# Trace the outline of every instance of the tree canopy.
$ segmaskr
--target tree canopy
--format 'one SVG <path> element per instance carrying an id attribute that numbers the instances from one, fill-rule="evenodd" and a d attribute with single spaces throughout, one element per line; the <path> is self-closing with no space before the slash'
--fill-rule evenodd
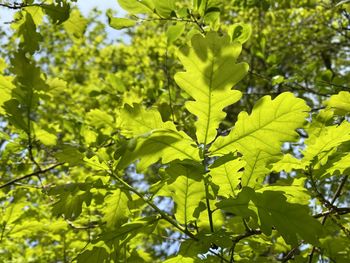
<path id="1" fill-rule="evenodd" d="M 326 0 L 182 0 L 117 0 L 128 15 L 121 18 L 114 9 L 102 14 L 96 9 L 85 18 L 73 0 L 25 0 L 17 2 L 0 0 L 0 15 L 10 11 L 14 11 L 14 17 L 0 28 L 0 262 L 76 262 L 80 263 L 131 262 L 193 263 L 198 262 L 327 262 L 348 263 L 350 256 L 350 91 L 350 1 Z M 114 40 L 105 26 L 124 32 L 124 37 Z"/>

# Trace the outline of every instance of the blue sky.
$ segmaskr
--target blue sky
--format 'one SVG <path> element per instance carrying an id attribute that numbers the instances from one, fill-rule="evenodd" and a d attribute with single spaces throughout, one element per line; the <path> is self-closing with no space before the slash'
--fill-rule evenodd
<path id="1" fill-rule="evenodd" d="M 105 13 L 105 11 L 109 8 L 117 11 L 117 14 L 121 16 L 125 14 L 125 13 L 119 6 L 117 0 L 101 0 L 97 1 L 91 0 L 78 0 L 78 5 L 80 9 L 84 15 L 87 15 L 90 10 L 96 6 Z"/>

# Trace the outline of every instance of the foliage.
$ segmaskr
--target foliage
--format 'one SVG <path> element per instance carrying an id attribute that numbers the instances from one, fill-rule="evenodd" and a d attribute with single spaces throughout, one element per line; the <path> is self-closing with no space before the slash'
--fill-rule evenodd
<path id="1" fill-rule="evenodd" d="M 116 17 L 111 10 L 106 14 L 111 28 L 128 30 L 129 43 L 109 40 L 104 27 L 96 18 L 97 12 L 86 18 L 74 6 L 74 1 L 57 0 L 45 2 L 25 1 L 18 3 L 0 2 L 0 8 L 17 10 L 9 32 L 2 32 L 0 68 L 0 152 L 1 156 L 0 199 L 0 259 L 4 262 L 284 262 L 291 260 L 298 262 L 347 262 L 350 256 L 349 189 L 348 183 L 350 127 L 348 116 L 350 107 L 348 55 L 349 23 L 349 1 L 229 1 L 119 0 L 119 5 L 129 13 L 127 17 Z M 310 37 L 316 29 L 318 35 Z M 280 38 L 288 33 L 288 39 Z"/>

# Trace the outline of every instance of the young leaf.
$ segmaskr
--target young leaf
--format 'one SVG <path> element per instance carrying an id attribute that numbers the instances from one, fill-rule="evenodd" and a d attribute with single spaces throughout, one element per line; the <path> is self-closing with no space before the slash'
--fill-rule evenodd
<path id="1" fill-rule="evenodd" d="M 180 224 L 188 225 L 191 221 L 195 220 L 194 213 L 198 206 L 200 202 L 205 196 L 205 188 L 204 183 L 200 180 L 201 174 L 195 166 L 177 164 L 173 164 L 167 171 L 171 176 L 177 176 L 176 180 L 172 183 L 168 185 L 168 189 L 169 189 L 171 193 L 170 195 L 173 199 L 176 205 L 175 212 L 175 216 L 177 220 Z"/>
<path id="2" fill-rule="evenodd" d="M 121 111 L 119 120 L 120 122 L 118 125 L 120 128 L 123 135 L 129 138 L 138 136 L 146 134 L 152 132 L 156 130 L 161 130 L 161 129 L 165 130 L 169 129 L 170 130 L 177 131 L 175 125 L 171 122 L 163 122 L 159 111 L 152 109 L 145 110 L 141 105 L 137 104 L 133 104 L 133 108 L 127 103 Z"/>
<path id="3" fill-rule="evenodd" d="M 5 112 L 3 106 L 6 101 L 10 100 L 12 91 L 15 87 L 12 82 L 13 78 L 11 77 L 4 76 L 0 75 L 0 95 L 1 93 L 0 100 L 0 114 L 4 114 Z"/>
<path id="4" fill-rule="evenodd" d="M 16 23 L 19 23 L 18 31 L 17 33 L 21 38 L 20 48 L 24 51 L 32 54 L 36 51 L 39 50 L 39 43 L 41 40 L 42 36 L 37 32 L 36 31 L 36 26 L 32 17 L 29 13 L 25 12 L 25 16 L 20 20 Z"/>
<path id="5" fill-rule="evenodd" d="M 118 168 L 124 168 L 136 159 L 140 158 L 137 168 L 141 171 L 145 169 L 150 165 L 162 159 L 162 163 L 168 163 L 174 160 L 184 160 L 186 159 L 198 161 L 200 160 L 199 156 L 199 152 L 197 147 L 193 146 L 193 141 L 185 137 L 185 139 L 181 133 L 169 130 L 157 130 L 145 138 L 138 138 L 135 148 L 129 149 L 123 154 L 118 164 Z"/>
<path id="6" fill-rule="evenodd" d="M 261 194 L 257 194 L 256 198 L 254 202 L 258 210 L 259 217 L 262 231 L 266 234 L 270 236 L 273 225 L 278 232 L 282 235 L 286 242 L 294 246 L 298 244 L 299 237 L 308 242 L 315 245 L 319 243 L 318 239 L 322 234 L 322 226 L 319 221 L 318 221 L 309 215 L 309 209 L 307 205 L 294 204 L 286 202 L 286 197 L 281 194 L 281 192 L 270 191 L 266 191 Z"/>
<path id="7" fill-rule="evenodd" d="M 252 188 L 256 188 L 256 185 L 260 185 L 264 179 L 265 175 L 271 171 L 267 166 L 275 160 L 277 159 L 277 156 L 272 155 L 262 150 L 257 149 L 254 151 L 246 153 L 243 157 L 247 164 L 246 163 L 245 169 L 241 181 L 242 186 L 248 186 Z"/>
<path id="8" fill-rule="evenodd" d="M 296 158 L 290 154 L 285 154 L 282 159 L 272 165 L 272 171 L 279 172 L 284 171 L 289 173 L 290 172 L 293 170 L 300 169 L 302 169 L 306 166 L 302 164 L 301 160 Z"/>
<path id="9" fill-rule="evenodd" d="M 228 34 L 231 38 L 233 41 L 237 41 L 243 44 L 247 41 L 248 41 L 252 33 L 252 28 L 250 24 L 240 23 L 236 23 L 229 27 Z"/>
<path id="10" fill-rule="evenodd" d="M 84 37 L 83 36 L 87 26 L 87 21 L 81 14 L 78 10 L 73 10 L 70 14 L 69 19 L 64 22 L 63 25 L 65 29 L 68 34 L 72 39 Z"/>
<path id="11" fill-rule="evenodd" d="M 307 164 L 313 160 L 317 157 L 317 161 L 314 168 L 319 168 L 320 165 L 324 165 L 327 162 L 328 158 L 336 149 L 342 143 L 350 140 L 350 123 L 343 121 L 340 125 L 336 126 L 329 126 L 323 129 L 319 136 L 312 141 L 312 144 L 307 141 L 307 145 L 306 150 L 303 151 L 304 157 L 302 161 Z"/>
<path id="12" fill-rule="evenodd" d="M 218 138 L 210 148 L 212 155 L 224 155 L 233 152 L 238 151 L 244 155 L 250 152 L 255 152 L 259 149 L 272 155 L 279 153 L 283 142 L 290 141 L 294 141 L 298 136 L 295 129 L 302 127 L 308 114 L 309 108 L 303 100 L 294 97 L 292 93 L 287 92 L 281 94 L 272 101 L 270 96 L 266 96 L 259 100 L 254 107 L 250 116 L 245 112 L 240 113 L 234 128 L 228 136 Z"/>
<path id="13" fill-rule="evenodd" d="M 171 13 L 173 12 L 175 8 L 175 4 L 176 0 L 156 0 L 158 1 L 153 1 L 153 2 L 155 6 L 156 13 L 162 17 L 167 18 L 167 17 L 171 17 Z"/>
<path id="14" fill-rule="evenodd" d="M 216 166 L 215 162 L 210 168 L 210 174 L 212 178 L 212 182 L 219 187 L 218 194 L 220 196 L 227 197 L 231 196 L 235 196 L 235 191 L 240 182 L 240 179 L 242 175 L 241 169 L 245 166 L 245 162 L 240 159 L 234 159 L 223 163 L 223 164 Z M 216 161 L 220 161 L 221 158 Z"/>
<path id="15" fill-rule="evenodd" d="M 234 103 L 239 100 L 241 96 L 241 92 L 230 89 L 245 76 L 248 70 L 248 65 L 245 63 L 236 64 L 236 60 L 241 51 L 241 44 L 237 43 L 231 43 L 228 36 L 220 37 L 217 33 L 211 32 L 204 37 L 198 34 L 192 37 L 192 46 L 181 50 L 179 57 L 187 72 L 180 72 L 175 75 L 175 80 L 179 86 L 191 96 L 194 100 L 186 103 L 186 108 L 198 118 L 196 125 L 196 134 L 199 143 L 208 144 L 215 139 L 219 123 L 224 119 L 226 114 L 222 110 L 226 107 Z"/>
<path id="16" fill-rule="evenodd" d="M 109 15 L 108 16 L 108 22 L 111 27 L 118 30 L 127 28 L 132 27 L 136 25 L 136 21 L 131 19 L 125 18 L 121 18 L 113 17 Z"/>
<path id="17" fill-rule="evenodd" d="M 118 0 L 119 5 L 125 10 L 132 14 L 152 13 L 153 13 L 154 5 L 153 1 L 151 0 L 139 0 L 141 1 L 135 0 Z"/>
<path id="18" fill-rule="evenodd" d="M 167 39 L 168 43 L 171 43 L 177 40 L 181 35 L 184 32 L 185 28 L 185 24 L 183 23 L 177 23 L 176 25 L 172 25 L 168 27 L 166 34 L 167 35 Z"/>
<path id="19" fill-rule="evenodd" d="M 57 1 L 56 3 L 48 4 L 40 4 L 44 11 L 51 19 L 54 24 L 60 24 L 67 20 L 70 16 L 70 5 L 65 1 Z"/>
<path id="20" fill-rule="evenodd" d="M 159 218 L 155 216 L 151 216 L 149 217 L 140 218 L 138 219 L 124 224 L 120 227 L 112 231 L 104 233 L 101 234 L 100 239 L 108 243 L 110 242 L 115 243 L 119 243 L 119 245 L 123 245 L 122 244 L 127 242 L 138 235 L 145 233 L 147 233 L 152 232 L 155 226 L 159 219 Z"/>
<path id="21" fill-rule="evenodd" d="M 223 210 L 232 212 L 236 215 L 245 218 L 253 217 L 251 218 L 257 219 L 257 217 L 254 211 L 254 208 L 251 203 L 250 200 L 254 199 L 255 193 L 253 189 L 246 187 L 244 187 L 239 193 L 236 198 L 231 198 L 223 200 L 216 204 L 216 207 Z"/>
<path id="22" fill-rule="evenodd" d="M 191 257 L 185 257 L 181 255 L 177 255 L 177 256 L 170 258 L 163 262 L 164 263 L 194 263 L 196 262 L 195 258 Z"/>
<path id="23" fill-rule="evenodd" d="M 342 91 L 335 95 L 331 96 L 329 100 L 324 103 L 327 107 L 328 108 L 335 110 L 336 114 L 343 115 L 348 114 L 350 111 L 350 92 L 346 91 Z"/>
<path id="24" fill-rule="evenodd" d="M 115 189 L 112 195 L 107 196 L 104 202 L 104 207 L 102 211 L 104 212 L 104 219 L 107 223 L 107 227 L 111 229 L 118 228 L 128 217 L 130 213 L 128 207 L 127 203 L 128 205 L 129 198 L 124 192 L 119 189 Z"/>
<path id="25" fill-rule="evenodd" d="M 292 93 L 283 93 L 273 100 L 268 96 L 263 97 L 254 107 L 250 116 L 245 112 L 241 112 L 234 128 L 227 137 L 219 137 L 213 144 L 210 150 L 213 155 L 223 155 L 232 152 L 239 151 L 243 156 L 243 160 L 247 163 L 246 168 L 242 177 L 242 185 L 253 187 L 262 181 L 264 177 L 269 171 L 267 165 L 275 161 L 279 158 L 280 150 L 283 142 L 288 141 L 294 141 L 298 135 L 295 130 L 303 125 L 308 114 L 308 107 L 303 100 L 295 98 Z"/>
<path id="26" fill-rule="evenodd" d="M 244 187 L 236 199 L 231 198 L 222 201 L 217 204 L 217 207 L 234 213 L 239 216 L 246 217 L 251 217 L 256 220 L 257 215 L 259 219 L 258 222 L 261 226 L 261 230 L 267 235 L 271 235 L 273 227 L 279 232 L 288 244 L 297 245 L 300 238 L 313 244 L 319 244 L 318 237 L 322 236 L 322 227 L 321 223 L 309 215 L 309 210 L 308 205 L 302 205 L 295 203 L 290 203 L 285 200 L 287 199 L 281 192 L 268 190 L 261 193 L 255 192 L 252 189 Z"/>
<path id="27" fill-rule="evenodd" d="M 77 262 L 80 263 L 95 263 L 97 262 L 104 263 L 108 261 L 109 254 L 106 249 L 107 248 L 94 246 L 92 250 L 86 250 L 82 253 L 77 255 Z"/>
<path id="28" fill-rule="evenodd" d="M 329 174 L 330 176 L 335 175 L 349 174 L 348 173 L 350 169 L 349 163 L 350 165 L 350 153 L 346 153 L 348 154 L 342 156 L 338 161 L 332 163 L 332 165 L 328 168 L 324 174 L 325 175 Z"/>

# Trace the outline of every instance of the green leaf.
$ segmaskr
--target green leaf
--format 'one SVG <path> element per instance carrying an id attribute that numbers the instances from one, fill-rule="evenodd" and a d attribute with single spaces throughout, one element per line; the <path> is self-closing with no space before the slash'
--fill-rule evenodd
<path id="1" fill-rule="evenodd" d="M 250 201 L 254 199 L 255 193 L 253 189 L 246 187 L 245 186 L 237 196 L 236 198 L 232 198 L 226 199 L 221 201 L 216 204 L 216 207 L 223 210 L 232 212 L 234 214 L 241 217 L 246 218 L 253 217 L 251 218 L 257 219 L 257 215 L 254 211 L 254 207 Z"/>
<path id="2" fill-rule="evenodd" d="M 167 39 L 168 43 L 171 43 L 177 40 L 181 35 L 184 32 L 185 28 L 185 24 L 183 23 L 177 23 L 176 25 L 172 25 L 168 27 L 166 34 L 167 35 Z"/>
<path id="3" fill-rule="evenodd" d="M 152 164 L 156 162 L 161 159 L 163 164 L 176 160 L 186 160 L 186 159 L 198 161 L 200 160 L 199 155 L 199 150 L 193 145 L 193 141 L 185 137 L 185 139 L 181 133 L 169 130 L 155 130 L 152 134 L 145 138 L 140 138 L 137 143 L 134 149 L 128 149 L 122 156 L 118 164 L 118 168 L 124 168 L 136 159 L 140 159 L 137 165 L 138 170 L 142 171 Z"/>
<path id="4" fill-rule="evenodd" d="M 157 221 L 158 223 L 159 218 L 155 216 L 152 216 L 148 217 L 140 218 L 131 222 L 126 223 L 121 226 L 113 231 L 102 233 L 100 239 L 106 242 L 119 242 L 120 245 L 134 238 L 138 235 L 145 233 L 151 233 L 156 225 Z"/>
<path id="5" fill-rule="evenodd" d="M 292 203 L 307 205 L 309 204 L 310 196 L 307 189 L 304 187 L 305 183 L 305 178 L 302 178 L 298 179 L 294 179 L 292 183 L 290 185 L 288 184 L 284 185 L 282 180 L 278 182 L 282 185 L 267 185 L 260 189 L 255 192 L 260 193 L 262 193 L 266 191 L 269 191 L 282 192 L 283 194 L 286 198 L 287 202 Z"/>
<path id="6" fill-rule="evenodd" d="M 30 14 L 36 26 L 37 27 L 41 25 L 43 21 L 43 16 L 44 16 L 42 7 L 40 6 L 30 6 L 23 8 L 23 9 Z"/>
<path id="7" fill-rule="evenodd" d="M 132 27 L 136 25 L 136 21 L 131 19 L 125 18 L 121 18 L 113 17 L 110 15 L 108 15 L 108 22 L 111 27 L 118 30 L 127 28 Z"/>
<path id="8" fill-rule="evenodd" d="M 122 191 L 119 189 L 115 189 L 112 194 L 107 196 L 104 201 L 104 206 L 102 211 L 104 212 L 104 219 L 107 223 L 107 227 L 111 229 L 119 228 L 122 223 L 123 223 L 127 220 L 130 213 L 128 206 L 129 197 Z"/>
<path id="9" fill-rule="evenodd" d="M 177 255 L 177 256 L 170 258 L 164 261 L 164 263 L 194 263 L 197 261 L 194 258 L 190 257 L 185 257 L 181 255 Z"/>
<path id="10" fill-rule="evenodd" d="M 277 85 L 283 83 L 285 79 L 284 77 L 280 75 L 277 75 L 273 77 L 272 80 L 272 85 Z"/>
<path id="11" fill-rule="evenodd" d="M 58 0 L 57 3 L 53 3 L 49 5 L 47 4 L 42 4 L 40 5 L 43 9 L 45 13 L 49 16 L 54 24 L 60 24 L 67 20 L 70 16 L 70 6 L 66 1 L 62 1 Z"/>
<path id="12" fill-rule="evenodd" d="M 78 165 L 83 163 L 83 159 L 84 157 L 82 153 L 75 147 L 71 145 L 62 145 L 60 150 L 56 153 L 55 152 L 55 157 L 61 162 L 65 162 L 70 164 L 71 166 Z"/>
<path id="13" fill-rule="evenodd" d="M 198 206 L 200 202 L 204 199 L 205 195 L 205 187 L 203 181 L 201 181 L 202 175 L 200 171 L 196 166 L 176 164 L 172 164 L 167 171 L 171 176 L 177 176 L 175 181 L 167 186 L 171 196 L 175 203 L 175 215 L 176 219 L 180 224 L 184 224 L 186 226 L 192 221 L 196 220 L 194 213 Z"/>
<path id="14" fill-rule="evenodd" d="M 243 160 L 247 162 L 242 179 L 242 186 L 248 186 L 253 187 L 263 181 L 264 177 L 270 170 L 267 166 L 271 163 L 278 160 L 283 142 L 290 141 L 294 141 L 298 136 L 295 129 L 302 127 L 308 114 L 308 107 L 303 100 L 295 98 L 292 93 L 283 93 L 273 100 L 268 96 L 264 97 L 256 103 L 250 116 L 245 112 L 240 113 L 234 128 L 228 136 L 220 137 L 215 141 L 210 149 L 212 155 L 223 155 L 237 151 L 243 155 Z"/>
<path id="15" fill-rule="evenodd" d="M 103 263 L 108 262 L 109 254 L 106 249 L 107 248 L 94 246 L 92 250 L 86 250 L 82 253 L 77 256 L 77 262 L 80 263 L 97 263 L 95 262 Z"/>
<path id="16" fill-rule="evenodd" d="M 334 114 L 333 110 L 327 109 L 322 109 L 315 117 L 314 115 L 312 121 L 305 129 L 308 134 L 308 138 L 305 140 L 305 144 L 311 144 L 315 141 L 314 140 L 318 138 L 327 127 L 332 125 L 333 123 L 333 118 Z"/>
<path id="17" fill-rule="evenodd" d="M 37 31 L 36 33 L 36 26 L 32 17 L 30 14 L 26 12 L 25 15 L 22 20 L 19 21 L 20 25 L 19 25 L 17 33 L 21 38 L 20 47 L 24 52 L 28 52 L 32 54 L 36 51 L 39 50 L 39 42 L 41 41 L 42 37 Z"/>
<path id="18" fill-rule="evenodd" d="M 289 173 L 290 172 L 294 170 L 303 169 L 304 169 L 305 165 L 303 164 L 301 160 L 296 158 L 290 154 L 285 154 L 282 159 L 272 165 L 272 170 L 276 172 L 279 172 L 284 171 Z"/>
<path id="19" fill-rule="evenodd" d="M 334 126 L 330 126 L 323 128 L 319 136 L 312 141 L 311 142 L 307 141 L 307 145 L 306 150 L 303 151 L 304 157 L 302 161 L 306 164 L 314 160 L 315 162 L 314 167 L 318 168 L 326 163 L 329 157 L 336 149 L 340 145 L 345 142 L 350 140 L 350 123 L 343 121 L 340 125 Z"/>
<path id="20" fill-rule="evenodd" d="M 326 105 L 328 109 L 329 108 L 334 110 L 336 114 L 343 115 L 345 115 L 349 113 L 350 111 L 350 92 L 346 91 L 341 91 L 336 95 L 332 95 L 328 101 L 324 102 L 324 105 Z"/>
<path id="21" fill-rule="evenodd" d="M 66 31 L 72 39 L 76 39 L 82 38 L 86 29 L 88 21 L 81 15 L 80 11 L 75 9 L 76 10 L 71 11 L 69 18 L 69 19 L 64 22 L 63 25 Z"/>
<path id="22" fill-rule="evenodd" d="M 176 0 L 156 0 L 158 1 L 153 1 L 154 3 L 155 9 L 157 14 L 164 18 L 172 17 L 171 16 L 172 12 L 174 12 Z"/>
<path id="23" fill-rule="evenodd" d="M 63 187 L 59 194 L 59 199 L 52 207 L 52 214 L 57 217 L 63 215 L 64 215 L 66 219 L 73 220 L 77 218 L 81 214 L 82 210 L 83 203 L 90 204 L 92 196 L 90 192 L 80 191 L 80 189 L 74 185 L 68 184 L 64 187 Z"/>
<path id="24" fill-rule="evenodd" d="M 327 168 L 323 175 L 323 176 L 328 175 L 330 176 L 335 175 L 339 175 L 348 174 L 350 168 L 349 164 L 350 162 L 350 153 L 347 153 L 340 156 L 339 160 L 337 160 L 333 162 L 331 162 L 330 166 Z"/>
<path id="25" fill-rule="evenodd" d="M 229 27 L 228 31 L 228 35 L 231 37 L 232 41 L 237 41 L 243 44 L 248 41 L 251 36 L 252 32 L 252 28 L 250 24 L 240 23 L 236 23 Z"/>
<path id="26" fill-rule="evenodd" d="M 98 129 L 101 128 L 111 126 L 109 127 L 114 127 L 114 120 L 112 116 L 111 116 L 106 112 L 102 110 L 98 109 L 91 109 L 86 115 L 86 121 L 89 125 Z"/>
<path id="27" fill-rule="evenodd" d="M 151 109 L 145 110 L 141 105 L 137 104 L 133 104 L 133 107 L 127 104 L 126 104 L 120 113 L 121 118 L 119 118 L 119 122 L 118 126 L 119 126 L 123 135 L 129 138 L 148 134 L 154 131 L 159 130 L 165 130 L 169 129 L 170 130 L 177 131 L 175 125 L 171 122 L 163 122 L 159 111 L 155 109 Z"/>
<path id="28" fill-rule="evenodd" d="M 310 243 L 315 245 L 319 244 L 318 237 L 322 236 L 322 226 L 319 221 L 318 221 L 309 215 L 309 209 L 307 205 L 294 204 L 286 202 L 286 198 L 280 192 L 266 191 L 262 194 L 258 194 L 254 202 L 257 207 L 262 231 L 266 234 L 270 236 L 273 225 L 278 232 L 282 235 L 286 242 L 295 246 L 299 243 L 299 237 Z"/>
<path id="29" fill-rule="evenodd" d="M 218 159 L 214 164 L 210 166 L 210 174 L 212 178 L 212 182 L 219 187 L 218 194 L 220 196 L 226 197 L 235 196 L 236 189 L 240 182 L 241 177 L 243 172 L 241 171 L 245 165 L 245 162 L 240 159 L 229 160 L 221 164 L 221 159 L 226 157 L 226 156 Z"/>
<path id="30" fill-rule="evenodd" d="M 326 251 L 327 255 L 335 262 L 340 263 L 348 263 L 350 256 L 350 252 L 349 241 L 348 237 L 339 236 L 337 237 L 333 236 L 329 236 L 321 240 L 322 246 Z"/>
<path id="31" fill-rule="evenodd" d="M 45 145 L 50 146 L 56 145 L 57 141 L 57 137 L 55 134 L 55 130 L 53 130 L 37 127 L 39 126 L 34 123 L 33 125 L 34 129 L 35 137 Z"/>
<path id="32" fill-rule="evenodd" d="M 292 93 L 286 92 L 281 94 L 272 101 L 270 96 L 266 96 L 259 100 L 254 107 L 250 116 L 245 112 L 241 112 L 235 125 L 228 136 L 218 138 L 213 144 L 210 150 L 213 155 L 224 155 L 233 152 L 238 151 L 244 155 L 258 150 L 262 150 L 273 155 L 279 153 L 283 142 L 290 141 L 294 141 L 299 137 L 295 130 L 303 126 L 305 119 L 308 115 L 309 108 L 303 100 L 294 97 Z"/>
<path id="33" fill-rule="evenodd" d="M 247 163 L 244 170 L 241 182 L 242 186 L 248 186 L 252 188 L 256 188 L 256 185 L 260 185 L 263 181 L 265 177 L 271 170 L 267 166 L 278 158 L 278 157 L 270 154 L 264 151 L 258 149 L 255 151 L 246 153 L 243 158 Z"/>
<path id="34" fill-rule="evenodd" d="M 99 156 L 93 156 L 90 158 L 85 157 L 84 160 L 86 164 L 95 170 L 100 171 L 106 171 L 110 170 L 109 166 L 103 161 L 101 162 L 98 157 Z"/>
<path id="35" fill-rule="evenodd" d="M 153 13 L 154 5 L 153 1 L 151 0 L 139 0 L 141 1 L 135 0 L 118 0 L 119 5 L 125 10 L 132 14 L 152 13 Z"/>
<path id="36" fill-rule="evenodd" d="M 307 204 L 303 205 L 296 203 L 289 203 L 282 192 L 266 190 L 261 193 L 257 192 L 249 188 L 243 188 L 241 192 L 236 199 L 231 198 L 222 201 L 217 204 L 217 207 L 234 213 L 239 216 L 246 217 L 251 217 L 256 220 L 258 215 L 260 228 L 267 235 L 271 235 L 274 226 L 278 232 L 284 239 L 288 243 L 294 246 L 298 244 L 300 239 L 315 245 L 319 244 L 318 238 L 322 235 L 323 232 L 321 223 L 309 215 L 309 209 Z"/>
<path id="37" fill-rule="evenodd" d="M 0 114 L 5 114 L 5 110 L 3 107 L 4 103 L 9 100 L 11 99 L 11 94 L 12 90 L 16 87 L 12 84 L 13 79 L 14 78 L 0 75 L 0 94 L 1 92 L 0 101 Z"/>
<path id="38" fill-rule="evenodd" d="M 226 115 L 223 111 L 224 108 L 238 101 L 241 96 L 241 92 L 230 89 L 245 76 L 248 70 L 248 65 L 245 63 L 236 64 L 236 60 L 241 51 L 241 45 L 238 43 L 231 43 L 228 36 L 221 37 L 216 33 L 210 32 L 204 37 L 198 34 L 192 38 L 192 46 L 181 50 L 179 57 L 187 72 L 180 72 L 175 75 L 175 82 L 195 100 L 186 102 L 186 108 L 198 118 L 196 124 L 196 134 L 199 143 L 208 144 L 215 139 L 217 133 L 216 130 Z"/>

